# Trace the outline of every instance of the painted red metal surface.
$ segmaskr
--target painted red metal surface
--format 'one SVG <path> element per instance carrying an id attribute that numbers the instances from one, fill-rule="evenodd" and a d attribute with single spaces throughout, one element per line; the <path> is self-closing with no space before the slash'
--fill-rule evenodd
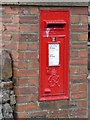
<path id="1" fill-rule="evenodd" d="M 39 61 L 39 83 L 39 101 L 51 100 L 68 99 L 69 99 L 69 25 L 70 19 L 69 10 L 51 10 L 41 9 L 40 12 L 40 42 Z M 52 58 L 54 59 L 51 59 Z"/>

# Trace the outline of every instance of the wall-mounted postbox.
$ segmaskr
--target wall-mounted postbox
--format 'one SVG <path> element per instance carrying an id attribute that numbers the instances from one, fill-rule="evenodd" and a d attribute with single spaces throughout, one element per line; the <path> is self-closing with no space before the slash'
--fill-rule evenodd
<path id="1" fill-rule="evenodd" d="M 49 100 L 67 99 L 69 98 L 69 19 L 70 15 L 69 14 L 69 10 L 51 10 L 47 9 L 49 10 L 40 10 L 40 49 L 39 53 L 40 51 L 39 57 L 40 55 L 39 68 L 40 69 L 39 72 L 40 76 L 39 77 L 39 99 L 40 101 Z"/>

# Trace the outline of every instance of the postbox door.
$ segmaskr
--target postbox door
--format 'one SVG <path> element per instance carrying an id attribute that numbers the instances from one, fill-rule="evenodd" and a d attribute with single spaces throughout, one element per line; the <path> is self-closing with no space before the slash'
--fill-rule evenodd
<path id="1" fill-rule="evenodd" d="M 48 29 L 46 29 L 46 31 L 41 30 L 40 40 L 40 51 L 39 58 L 40 56 L 39 73 L 39 99 L 40 101 L 49 100 L 67 99 L 68 99 L 68 81 L 69 73 L 68 69 L 69 63 L 69 48 L 68 37 L 66 33 L 61 31 L 62 34 L 59 34 L 59 30 L 54 32 L 52 29 L 51 34 L 49 29 L 49 34 L 47 37 Z M 54 28 L 53 27 L 53 26 L 50 25 L 50 27 Z M 54 25 L 55 28 L 56 25 Z"/>

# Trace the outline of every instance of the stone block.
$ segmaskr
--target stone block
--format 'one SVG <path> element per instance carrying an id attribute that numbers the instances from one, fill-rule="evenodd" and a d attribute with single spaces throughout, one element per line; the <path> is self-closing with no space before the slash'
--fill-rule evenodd
<path id="1" fill-rule="evenodd" d="M 12 63 L 11 58 L 8 52 L 4 50 L 2 52 L 2 58 L 1 56 L 2 60 L 2 67 L 1 65 L 2 69 L 1 78 L 3 80 L 7 80 L 12 77 Z"/>

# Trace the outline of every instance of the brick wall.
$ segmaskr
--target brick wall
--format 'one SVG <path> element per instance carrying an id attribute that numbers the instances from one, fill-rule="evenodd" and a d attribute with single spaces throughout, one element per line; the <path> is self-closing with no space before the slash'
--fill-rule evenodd
<path id="1" fill-rule="evenodd" d="M 2 10 L 2 23 L 3 21 L 2 30 L 2 45 L 3 49 L 8 49 L 9 53 L 10 52 L 13 59 L 13 75 L 15 83 L 15 88 L 14 88 L 16 96 L 16 99 L 17 103 L 15 109 L 15 117 L 18 118 L 23 118 L 38 117 L 38 116 L 42 117 L 69 118 L 87 118 L 87 86 L 87 56 L 88 58 L 87 51 L 88 29 L 88 8 L 86 7 L 68 7 L 64 9 L 70 9 L 70 19 L 71 17 L 70 26 L 70 75 L 69 84 L 70 82 L 69 89 L 70 93 L 69 100 L 63 100 L 47 101 L 39 102 L 38 99 L 39 77 L 39 11 L 40 7 L 22 6 L 3 6 L 0 10 L 1 12 Z M 63 9 L 65 8 L 61 7 L 57 9 Z"/>

